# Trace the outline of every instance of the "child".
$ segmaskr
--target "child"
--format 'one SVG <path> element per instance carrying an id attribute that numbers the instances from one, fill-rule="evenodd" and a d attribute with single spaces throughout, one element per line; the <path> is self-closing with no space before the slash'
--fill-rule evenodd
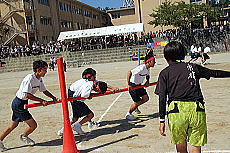
<path id="1" fill-rule="evenodd" d="M 155 59 L 153 55 L 153 51 L 151 50 L 145 57 L 145 62 L 134 69 L 133 68 L 130 72 L 129 70 L 127 76 L 127 80 L 129 91 L 129 92 L 134 102 L 130 107 L 130 108 L 126 115 L 125 116 L 126 119 L 130 120 L 134 120 L 137 118 L 131 114 L 135 110 L 138 112 L 136 113 L 141 113 L 137 107 L 148 101 L 149 99 L 148 95 L 145 89 L 143 88 L 132 90 L 132 87 L 138 86 L 142 84 L 144 80 L 145 76 L 147 81 L 146 80 L 145 85 L 148 85 L 150 76 L 149 77 L 150 71 L 150 67 L 154 67 L 155 63 Z"/>
<path id="2" fill-rule="evenodd" d="M 79 80 L 73 83 L 68 90 L 68 96 L 69 98 L 76 97 L 81 97 L 91 99 L 91 96 L 94 95 L 90 92 L 94 91 L 100 93 L 104 93 L 107 91 L 107 87 L 108 89 L 117 90 L 117 89 L 107 85 L 105 82 L 100 81 L 96 81 L 96 72 L 95 70 L 91 68 L 87 68 L 82 74 L 82 79 Z M 75 131 L 80 135 L 84 135 L 85 133 L 82 129 L 81 127 L 83 123 L 89 122 L 88 125 L 90 129 L 93 125 L 93 123 L 91 120 L 94 116 L 94 114 L 88 107 L 84 102 L 84 100 L 77 100 L 75 101 L 71 101 L 73 116 L 73 118 L 71 120 L 71 124 L 73 129 Z M 59 130 L 57 134 L 60 136 L 64 135 L 63 134 L 63 128 L 60 130 Z M 73 124 L 81 117 L 84 117 L 81 121 L 74 125 L 72 125 Z"/>
<path id="3" fill-rule="evenodd" d="M 209 56 L 208 53 L 209 52 L 211 52 L 211 50 L 209 46 L 211 45 L 207 45 L 204 50 L 203 54 L 203 58 L 202 63 L 204 66 L 206 64 L 206 60 L 211 58 Z"/>
<path id="4" fill-rule="evenodd" d="M 34 73 L 30 74 L 27 75 L 23 80 L 18 91 L 17 90 L 16 96 L 12 102 L 12 109 L 13 113 L 12 117 L 12 121 L 9 125 L 0 136 L 0 149 L 1 151 L 5 151 L 6 149 L 3 144 L 3 139 L 13 130 L 18 126 L 19 122 L 23 122 L 23 121 L 27 123 L 29 127 L 26 128 L 24 132 L 20 135 L 20 140 L 27 144 L 28 145 L 33 145 L 36 143 L 35 142 L 27 136 L 30 134 L 36 129 L 37 125 L 36 121 L 34 120 L 32 116 L 26 108 L 25 110 L 23 105 L 28 104 L 28 100 L 30 100 L 37 101 L 41 103 L 45 106 L 49 104 L 48 103 L 47 101 L 34 95 L 35 94 L 37 90 L 44 93 L 47 96 L 51 98 L 55 101 L 57 100 L 55 96 L 54 96 L 46 89 L 44 84 L 42 80 L 42 76 L 43 78 L 47 72 L 48 65 L 45 61 L 39 60 L 33 62 L 33 69 Z"/>
<path id="5" fill-rule="evenodd" d="M 204 104 L 204 100 L 199 83 L 199 79 L 203 78 L 210 79 L 210 77 L 222 78 L 226 77 L 230 77 L 230 72 L 217 70 L 212 70 L 193 63 L 186 63 L 182 61 L 185 57 L 186 53 L 186 49 L 180 42 L 173 41 L 168 43 L 164 49 L 164 56 L 169 66 L 162 70 L 159 75 L 158 82 L 155 92 L 159 97 L 159 104 L 160 126 L 159 131 L 162 136 L 166 136 L 165 131 L 166 100 L 168 104 L 168 117 L 170 134 L 171 138 L 171 142 L 176 145 L 177 152 L 187 152 L 187 146 L 189 152 L 197 153 L 201 153 L 201 146 L 207 143 L 207 134 L 206 117 Z"/>

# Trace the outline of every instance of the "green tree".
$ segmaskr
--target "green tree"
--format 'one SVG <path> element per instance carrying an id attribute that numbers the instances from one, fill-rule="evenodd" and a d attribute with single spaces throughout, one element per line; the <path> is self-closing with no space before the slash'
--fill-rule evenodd
<path id="1" fill-rule="evenodd" d="M 148 23 L 154 26 L 154 27 L 159 26 L 172 26 L 177 27 L 183 29 L 191 28 L 192 23 L 195 24 L 201 24 L 203 18 L 213 18 L 217 19 L 220 15 L 220 7 L 212 7 L 211 5 L 202 3 L 200 4 L 195 3 L 193 4 L 187 4 L 183 1 L 179 2 L 175 2 L 173 3 L 169 1 L 166 1 L 155 10 L 153 10 L 153 13 L 149 15 L 154 19 Z"/>

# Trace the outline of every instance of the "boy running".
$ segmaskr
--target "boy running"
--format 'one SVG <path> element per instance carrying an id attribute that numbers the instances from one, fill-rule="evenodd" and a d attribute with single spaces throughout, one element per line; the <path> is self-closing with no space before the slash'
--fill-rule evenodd
<path id="1" fill-rule="evenodd" d="M 137 113 L 141 113 L 137 107 L 148 101 L 149 99 L 148 95 L 145 89 L 144 88 L 136 89 L 132 90 L 133 87 L 138 86 L 142 84 L 144 80 L 145 77 L 146 79 L 145 85 L 149 85 L 149 83 L 150 75 L 149 77 L 150 71 L 150 67 L 154 67 L 155 63 L 155 59 L 153 55 L 153 51 L 151 50 L 145 57 L 144 64 L 142 64 L 128 72 L 127 76 L 127 80 L 129 91 L 129 92 L 134 103 L 131 105 L 129 110 L 125 116 L 126 119 L 129 120 L 135 120 L 136 118 L 136 117 L 132 115 L 132 112 L 136 110 Z"/>
<path id="2" fill-rule="evenodd" d="M 212 70 L 193 63 L 186 63 L 182 61 L 185 57 L 186 53 L 186 49 L 180 42 L 173 41 L 168 43 L 164 49 L 164 56 L 169 66 L 162 70 L 159 75 L 158 82 L 155 92 L 159 97 L 159 104 L 160 126 L 159 131 L 162 136 L 166 136 L 165 131 L 166 100 L 168 104 L 168 118 L 170 134 L 171 138 L 171 142 L 176 145 L 177 152 L 184 153 L 190 152 L 197 153 L 201 153 L 201 146 L 204 146 L 207 142 L 207 130 L 205 108 L 204 103 L 204 99 L 201 90 L 199 82 L 200 78 L 206 78 L 207 80 L 211 77 L 219 78 L 230 77 L 230 72 L 217 70 Z"/>
<path id="3" fill-rule="evenodd" d="M 68 90 L 68 97 L 70 98 L 77 97 L 81 97 L 91 99 L 92 95 L 94 95 L 90 92 L 94 91 L 98 93 L 104 93 L 107 91 L 107 87 L 109 89 L 115 90 L 117 89 L 110 86 L 109 86 L 104 82 L 100 81 L 96 81 L 96 72 L 95 70 L 91 68 L 87 68 L 82 74 L 82 79 L 79 80 L 73 83 Z M 77 132 L 80 135 L 84 135 L 85 133 L 82 129 L 81 127 L 84 123 L 89 122 L 88 125 L 90 129 L 92 127 L 94 123 L 91 121 L 94 116 L 94 114 L 84 102 L 84 100 L 77 100 L 75 101 L 71 101 L 73 116 L 71 120 L 71 123 L 73 130 Z M 63 128 L 57 132 L 58 135 L 61 136 L 63 135 L 63 129 L 65 128 Z M 74 125 L 73 125 L 80 117 L 84 117 L 81 121 Z"/>
<path id="4" fill-rule="evenodd" d="M 32 116 L 26 108 L 25 110 L 23 105 L 28 104 L 28 100 L 30 100 L 37 101 L 41 103 L 45 106 L 49 104 L 48 103 L 47 101 L 34 95 L 38 90 L 43 93 L 47 96 L 51 98 L 55 101 L 57 100 L 55 96 L 54 96 L 46 89 L 44 84 L 42 80 L 42 76 L 43 78 L 47 72 L 48 65 L 45 61 L 39 60 L 33 62 L 33 69 L 34 73 L 30 74 L 27 75 L 23 80 L 18 91 L 17 90 L 16 96 L 12 102 L 12 105 L 11 105 L 13 113 L 12 116 L 12 121 L 9 125 L 3 132 L 0 136 L 0 150 L 3 151 L 7 150 L 4 146 L 2 141 L 3 141 L 6 136 L 18 126 L 19 122 L 23 122 L 23 121 L 27 123 L 29 127 L 26 128 L 24 132 L 20 135 L 20 140 L 27 144 L 28 145 L 35 145 L 35 142 L 27 136 L 30 134 L 37 128 L 37 124 L 35 120 L 34 120 Z"/>

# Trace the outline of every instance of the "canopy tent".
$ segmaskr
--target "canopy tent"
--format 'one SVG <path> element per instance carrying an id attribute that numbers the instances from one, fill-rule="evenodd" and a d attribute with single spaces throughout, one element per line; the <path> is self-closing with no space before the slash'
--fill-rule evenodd
<path id="1" fill-rule="evenodd" d="M 116 26 L 111 26 L 99 28 L 90 29 L 82 30 L 70 31 L 60 32 L 58 39 L 58 41 L 64 41 L 66 39 L 71 39 L 85 37 L 100 36 L 113 35 L 129 33 L 143 32 L 144 31 L 144 27 L 143 23 L 139 23 L 135 24 L 131 24 Z"/>

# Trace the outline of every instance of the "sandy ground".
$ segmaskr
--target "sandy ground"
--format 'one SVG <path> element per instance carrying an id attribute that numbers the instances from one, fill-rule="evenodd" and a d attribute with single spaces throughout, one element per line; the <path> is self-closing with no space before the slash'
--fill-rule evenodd
<path id="1" fill-rule="evenodd" d="M 142 114 L 138 116 L 138 120 L 134 121 L 128 121 L 123 118 L 132 102 L 128 92 L 119 93 L 102 97 L 94 98 L 86 102 L 90 108 L 94 111 L 95 115 L 94 121 L 100 121 L 100 127 L 89 132 L 87 125 L 82 128 L 89 133 L 85 136 L 78 136 L 75 132 L 75 139 L 77 144 L 77 148 L 83 152 L 118 153 L 126 153 L 143 152 L 147 153 L 168 152 L 175 152 L 174 145 L 170 144 L 169 133 L 167 129 L 167 137 L 161 137 L 158 131 L 159 123 L 157 116 L 158 110 L 158 98 L 154 93 L 155 86 L 147 88 L 150 97 L 150 101 L 140 107 Z M 230 78 L 221 79 L 201 80 L 202 90 L 206 100 L 206 105 L 208 129 L 208 144 L 202 148 L 203 152 L 230 152 Z M 44 107 L 40 107 L 29 109 L 38 124 L 38 128 L 29 136 L 38 143 L 33 147 L 26 146 L 19 140 L 19 136 L 23 131 L 27 124 L 22 123 L 4 140 L 4 144 L 9 150 L 5 152 L 14 153 L 58 153 L 62 152 L 62 139 L 55 133 L 63 126 L 63 122 L 61 104 L 57 104 Z M 15 96 L 15 94 L 22 80 L 30 71 L 14 72 L 0 74 L 0 105 L 0 132 L 6 127 L 11 120 L 11 101 Z M 97 79 L 105 81 L 111 85 L 121 88 L 126 88 L 126 75 L 127 71 L 135 67 L 138 62 L 122 62 L 118 63 L 88 65 L 97 70 Z M 215 54 L 211 55 L 211 59 L 207 67 L 215 69 L 230 70 L 230 53 L 224 53 L 220 54 Z M 57 71 L 48 72 L 44 80 L 47 88 L 58 97 L 60 96 L 58 77 Z M 76 80 L 80 79 L 81 73 L 86 67 L 68 69 L 66 76 L 67 87 Z M 151 82 L 155 82 L 160 71 L 167 65 L 164 59 L 157 59 L 157 65 L 151 70 Z M 37 93 L 38 97 L 43 94 Z"/>

